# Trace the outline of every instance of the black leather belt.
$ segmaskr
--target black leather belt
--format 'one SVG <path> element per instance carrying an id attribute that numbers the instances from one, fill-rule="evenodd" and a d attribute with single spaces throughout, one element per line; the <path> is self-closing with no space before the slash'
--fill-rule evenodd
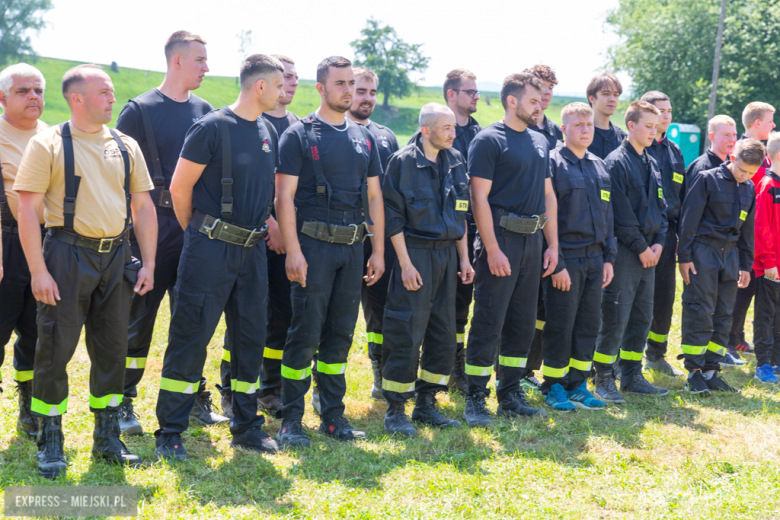
<path id="1" fill-rule="evenodd" d="M 357 242 L 363 243 L 367 237 L 373 236 L 368 230 L 366 223 L 357 224 L 353 224 L 345 226 L 330 224 L 330 233 L 328 233 L 328 223 L 317 221 L 305 221 L 300 224 L 300 232 L 305 235 L 318 240 L 330 243 L 351 245 Z"/>
<path id="2" fill-rule="evenodd" d="M 446 249 L 454 245 L 456 241 L 454 240 L 433 240 L 421 239 L 413 237 L 406 237 L 405 241 L 407 248 L 414 249 Z"/>
<path id="3" fill-rule="evenodd" d="M 549 219 L 543 215 L 523 216 L 512 213 L 499 208 L 491 208 L 495 225 L 514 233 L 525 234 L 533 234 L 537 231 L 543 228 L 546 223 Z"/>
<path id="4" fill-rule="evenodd" d="M 200 214 L 204 216 L 198 231 L 203 234 L 207 235 L 209 239 L 223 241 L 228 243 L 245 247 L 253 247 L 259 243 L 268 232 L 268 225 L 264 224 L 258 229 L 251 230 L 239 227 L 231 223 L 225 223 L 221 219 L 196 211 L 192 218 L 198 218 Z"/>
<path id="5" fill-rule="evenodd" d="M 61 228 L 50 228 L 48 231 L 49 236 L 59 241 L 75 246 L 92 250 L 99 253 L 110 253 L 118 246 L 122 245 L 127 239 L 127 228 L 118 236 L 110 238 L 94 238 L 86 237 L 73 233 L 68 232 Z"/>
<path id="6" fill-rule="evenodd" d="M 709 237 L 705 236 L 695 236 L 694 241 L 714 248 L 718 250 L 729 251 L 736 246 L 736 241 L 728 241 Z"/>
<path id="7" fill-rule="evenodd" d="M 1 228 L 3 233 L 18 234 L 19 232 L 18 222 L 14 220 L 15 221 L 6 221 L 2 222 Z M 41 231 L 43 236 L 46 232 L 46 229 L 44 225 L 41 225 Z"/>

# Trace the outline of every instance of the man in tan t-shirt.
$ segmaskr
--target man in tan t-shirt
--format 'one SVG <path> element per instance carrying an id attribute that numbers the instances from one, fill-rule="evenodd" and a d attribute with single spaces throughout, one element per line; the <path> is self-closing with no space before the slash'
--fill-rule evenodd
<path id="1" fill-rule="evenodd" d="M 31 288 L 31 278 L 19 237 L 17 220 L 18 194 L 11 189 L 24 151 L 29 139 L 49 127 L 39 120 L 44 104 L 45 79 L 39 70 L 25 63 L 20 63 L 6 68 L 0 74 L 0 104 L 4 108 L 0 121 L 0 166 L 2 170 L 3 188 L 0 192 L 0 212 L 2 216 L 2 265 L 0 269 L 0 366 L 4 359 L 5 347 L 14 331 L 18 337 L 14 345 L 13 365 L 19 405 L 17 430 L 33 440 L 37 435 L 37 421 L 31 414 L 31 396 L 35 348 L 37 339 L 36 304 Z"/>
<path id="2" fill-rule="evenodd" d="M 152 288 L 157 229 L 155 210 L 148 191 L 154 189 L 142 155 L 135 140 L 106 127 L 115 101 L 111 78 L 96 65 L 80 65 L 69 70 L 63 78 L 62 90 L 71 111 L 71 120 L 41 133 L 31 139 L 24 154 L 14 185 L 19 195 L 19 226 L 21 242 L 30 268 L 33 294 L 40 303 L 31 410 L 38 419 L 38 463 L 40 476 L 55 478 L 67 469 L 63 448 L 61 416 L 67 409 L 68 385 L 67 364 L 75 353 L 83 323 L 86 327 L 86 345 L 92 364 L 90 380 L 90 408 L 95 414 L 92 455 L 114 463 L 137 465 L 142 459 L 128 451 L 119 438 L 119 407 L 122 402 L 130 302 L 133 294 L 143 295 Z M 131 211 L 137 240 L 145 262 L 143 267 L 133 263 L 127 236 Z M 48 231 L 42 253 L 38 215 L 41 205 Z"/>

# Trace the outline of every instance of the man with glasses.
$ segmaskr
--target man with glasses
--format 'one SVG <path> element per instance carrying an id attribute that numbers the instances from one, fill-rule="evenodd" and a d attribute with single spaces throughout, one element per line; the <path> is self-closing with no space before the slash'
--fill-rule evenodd
<path id="1" fill-rule="evenodd" d="M 476 85 L 476 76 L 471 72 L 465 69 L 454 69 L 447 74 L 443 87 L 443 91 L 446 103 L 455 115 L 457 126 L 453 148 L 463 155 L 464 161 L 468 161 L 468 149 L 471 142 L 474 138 L 483 128 L 471 115 L 477 111 L 477 105 L 480 95 Z M 473 294 L 473 284 L 464 284 L 459 278 L 457 287 L 456 302 L 457 343 L 455 361 L 449 383 L 449 388 L 457 390 L 464 394 L 468 394 L 468 384 L 464 373 L 465 359 L 464 345 L 466 328 Z M 466 216 L 468 231 L 467 241 L 470 261 L 473 265 L 474 257 L 473 245 L 476 232 L 476 225 L 470 210 Z M 413 140 L 418 136 L 414 135 Z"/>

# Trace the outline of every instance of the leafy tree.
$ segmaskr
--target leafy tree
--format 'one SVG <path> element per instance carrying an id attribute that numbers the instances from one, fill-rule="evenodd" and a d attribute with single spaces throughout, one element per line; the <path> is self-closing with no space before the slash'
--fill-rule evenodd
<path id="1" fill-rule="evenodd" d="M 377 74 L 379 83 L 379 92 L 384 95 L 383 106 L 388 108 L 390 96 L 402 97 L 411 94 L 414 84 L 409 77 L 409 73 L 416 72 L 423 73 L 428 67 L 429 58 L 423 55 L 421 51 L 422 44 L 409 44 L 400 39 L 393 28 L 371 17 L 367 22 L 366 27 L 361 30 L 361 38 L 349 43 L 355 53 L 355 65 L 372 69 Z"/>
<path id="2" fill-rule="evenodd" d="M 720 0 L 620 0 L 619 6 L 608 14 L 607 22 L 621 38 L 621 42 L 610 49 L 609 62 L 613 68 L 627 72 L 632 77 L 634 98 L 639 98 L 647 90 L 659 90 L 669 95 L 674 105 L 674 121 L 697 124 L 705 132 L 720 6 Z M 742 110 L 748 102 L 761 100 L 780 108 L 780 69 L 775 60 L 780 48 L 780 0 L 730 0 L 727 5 L 717 97 L 716 114 L 728 114 L 740 124 Z"/>
<path id="3" fill-rule="evenodd" d="M 52 7 L 51 0 L 0 0 L 0 63 L 4 63 L 23 54 L 33 54 L 30 36 L 31 32 L 37 32 L 46 25 L 43 19 L 43 14 Z"/>

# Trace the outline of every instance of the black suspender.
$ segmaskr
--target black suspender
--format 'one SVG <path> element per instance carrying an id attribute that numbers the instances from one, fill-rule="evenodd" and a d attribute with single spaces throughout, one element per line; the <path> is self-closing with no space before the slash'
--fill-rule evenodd
<path id="1" fill-rule="evenodd" d="M 65 194 L 63 211 L 64 221 L 64 229 L 71 233 L 75 233 L 74 226 L 76 199 L 81 178 L 75 175 L 75 167 L 72 137 L 69 125 L 66 121 L 60 125 L 63 145 L 65 178 Z M 124 165 L 124 171 L 125 175 L 124 186 L 126 205 L 126 226 L 130 224 L 131 214 L 130 171 L 130 163 L 127 148 L 115 131 L 109 128 L 110 133 L 117 144 L 121 153 Z"/>
<path id="2" fill-rule="evenodd" d="M 0 165 L 0 214 L 3 220 L 13 221 L 14 219 L 9 206 L 8 203 L 4 187 L 4 181 L 2 175 L 2 168 Z"/>
<path id="3" fill-rule="evenodd" d="M 129 100 L 137 106 L 140 112 L 151 163 L 152 169 L 151 173 L 154 186 L 159 193 L 159 197 L 154 201 L 157 206 L 161 207 L 172 208 L 172 200 L 169 192 L 166 188 L 166 184 L 162 169 L 161 163 L 151 120 L 145 104 L 141 102 L 139 98 Z"/>

